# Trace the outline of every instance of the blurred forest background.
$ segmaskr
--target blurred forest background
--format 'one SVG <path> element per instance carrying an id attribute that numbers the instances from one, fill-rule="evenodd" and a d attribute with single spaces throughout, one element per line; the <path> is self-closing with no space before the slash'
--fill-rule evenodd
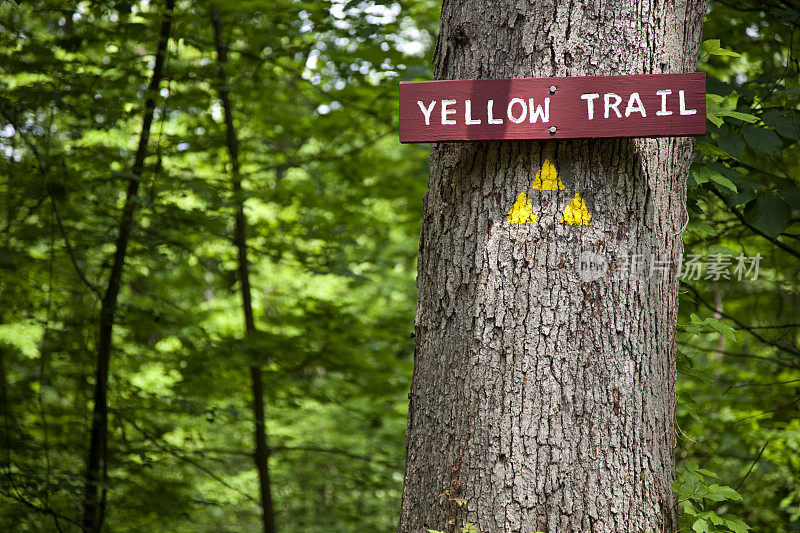
<path id="1" fill-rule="evenodd" d="M 273 519 L 279 532 L 387 532 L 395 529 L 402 483 L 407 396 L 413 363 L 416 256 L 429 146 L 397 143 L 397 82 L 429 78 L 440 5 L 428 0 L 311 1 L 295 0 L 230 0 L 217 5 L 173 0 L 3 1 L 0 10 L 0 531 L 115 531 L 261 531 L 265 480 Z M 736 262 L 737 255 L 761 256 L 758 278 L 685 278 L 679 323 L 678 482 L 683 511 L 733 513 L 759 532 L 800 531 L 800 122 L 800 4 L 787 0 L 711 2 L 699 68 L 709 74 L 709 135 L 699 139 L 689 190 L 686 253 Z M 691 520 L 696 531 L 727 531 L 724 525 Z M 267 446 L 255 448 L 254 426 Z M 707 489 L 725 484 L 737 493 Z"/>

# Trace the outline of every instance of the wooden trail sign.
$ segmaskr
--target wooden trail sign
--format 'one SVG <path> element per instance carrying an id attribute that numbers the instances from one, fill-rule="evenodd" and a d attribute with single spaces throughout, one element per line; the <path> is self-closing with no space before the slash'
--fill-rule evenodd
<path id="1" fill-rule="evenodd" d="M 486 79 L 400 82 L 399 92 L 400 141 L 404 143 L 440 141 L 463 141 L 674 136 L 704 135 L 706 129 L 705 73 L 689 73 L 548 78 Z"/>

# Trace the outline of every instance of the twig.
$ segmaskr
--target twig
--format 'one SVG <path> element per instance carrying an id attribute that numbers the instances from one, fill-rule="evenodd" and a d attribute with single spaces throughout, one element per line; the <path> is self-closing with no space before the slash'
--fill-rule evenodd
<path id="1" fill-rule="evenodd" d="M 739 210 L 734 206 L 728 203 L 728 202 L 720 192 L 712 188 L 712 192 L 722 200 L 722 201 L 740 221 L 744 225 L 756 234 L 764 238 L 788 253 L 800 259 L 800 252 L 799 252 L 776 238 L 771 237 L 762 231 L 746 222 L 745 218 Z"/>
<path id="2" fill-rule="evenodd" d="M 58 226 L 67 250 L 69 257 L 78 277 L 92 292 L 97 297 L 98 301 L 102 301 L 102 295 L 98 288 L 87 278 L 79 266 L 75 252 L 67 236 L 59 210 L 54 196 L 50 190 L 49 194 Z"/>
<path id="3" fill-rule="evenodd" d="M 757 463 L 760 459 L 763 453 L 768 445 L 771 441 L 767 441 L 761 449 L 753 462 L 745 475 L 735 489 L 738 491 L 743 485 Z"/>
<path id="4" fill-rule="evenodd" d="M 747 420 L 760 417 L 792 406 L 800 402 L 800 395 L 795 400 L 771 410 L 763 411 L 760 414 L 752 415 L 736 420 L 735 423 L 739 423 Z"/>
<path id="5" fill-rule="evenodd" d="M 795 346 L 785 346 L 768 340 L 759 334 L 755 332 L 751 328 L 729 314 L 720 311 L 720 315 L 730 320 L 736 324 L 739 329 L 746 331 L 761 342 L 792 354 L 800 356 L 800 350 Z M 690 285 L 686 285 L 694 294 L 697 299 L 707 308 L 712 311 L 718 311 L 715 307 L 710 304 L 702 297 L 697 289 Z"/>

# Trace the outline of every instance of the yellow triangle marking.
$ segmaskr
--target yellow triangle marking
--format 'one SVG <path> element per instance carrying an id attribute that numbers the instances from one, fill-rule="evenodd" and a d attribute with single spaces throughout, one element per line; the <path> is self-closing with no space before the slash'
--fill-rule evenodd
<path id="1" fill-rule="evenodd" d="M 521 192 L 518 196 L 514 204 L 510 210 L 507 217 L 507 221 L 512 224 L 520 224 L 537 223 L 537 216 L 533 214 L 533 208 L 525 192 Z"/>
<path id="2" fill-rule="evenodd" d="M 561 223 L 569 225 L 591 225 L 591 216 L 584 201 L 577 192 L 569 204 L 564 211 Z"/>
<path id="3" fill-rule="evenodd" d="M 564 190 L 564 185 L 559 177 L 555 167 L 549 160 L 545 160 L 543 166 L 537 173 L 533 182 L 532 187 L 541 191 L 552 190 Z"/>

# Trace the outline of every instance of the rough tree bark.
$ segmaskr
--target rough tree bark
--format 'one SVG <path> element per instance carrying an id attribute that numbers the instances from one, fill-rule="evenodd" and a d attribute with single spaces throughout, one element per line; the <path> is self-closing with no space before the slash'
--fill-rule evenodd
<path id="1" fill-rule="evenodd" d="M 677 271 L 683 249 L 681 235 L 685 219 L 685 182 L 692 151 L 689 138 L 434 144 L 431 153 L 429 191 L 425 198 L 418 273 L 415 363 L 407 431 L 407 463 L 399 532 L 458 531 L 466 523 L 474 523 L 480 532 L 670 532 L 676 530 L 676 500 L 669 485 L 674 476 L 675 334 L 677 311 Z M 705 0 L 589 0 L 585 2 L 445 0 L 435 60 L 436 79 L 492 78 L 688 72 L 695 71 Z M 510 224 L 505 217 L 520 191 L 529 194 L 538 221 L 533 224 Z M 592 217 L 590 226 L 560 224 L 563 211 L 577 191 L 585 200 Z M 565 190 L 536 190 L 531 183 L 547 159 L 556 166 Z M 597 280 L 581 269 L 580 258 L 588 252 L 608 270 Z M 645 267 L 628 273 L 631 258 Z"/>
<path id="2" fill-rule="evenodd" d="M 226 129 L 226 143 L 231 163 L 232 189 L 236 206 L 233 241 L 238 253 L 238 276 L 241 284 L 242 306 L 246 334 L 251 335 L 257 331 L 254 319 L 250 286 L 247 239 L 247 222 L 244 209 L 238 149 L 239 143 L 233 121 L 233 113 L 228 90 L 229 83 L 224 68 L 227 61 L 227 47 L 222 38 L 222 25 L 219 10 L 215 5 L 211 7 L 211 16 L 218 61 L 217 71 L 218 77 L 218 92 L 223 110 Z M 250 369 L 253 400 L 254 432 L 255 450 L 254 459 L 259 476 L 263 529 L 265 533 L 275 533 L 276 529 L 268 464 L 269 450 L 266 439 L 265 416 L 263 398 L 264 394 L 261 369 L 258 365 L 252 365 Z"/>
<path id="3" fill-rule="evenodd" d="M 142 128 L 131 172 L 132 176 L 128 181 L 125 201 L 119 223 L 119 229 L 115 244 L 115 250 L 107 287 L 102 299 L 99 321 L 99 338 L 97 350 L 97 364 L 95 376 L 94 403 L 83 505 L 82 529 L 87 532 L 98 532 L 102 529 L 105 515 L 108 450 L 108 408 L 107 393 L 110 361 L 113 343 L 113 328 L 128 245 L 134 221 L 134 214 L 139 202 L 137 195 L 147 153 L 150 131 L 154 116 L 156 95 L 163 76 L 164 62 L 168 42 L 170 37 L 174 0 L 166 0 L 166 12 L 161 24 L 154 65 L 148 88 L 144 111 Z"/>

